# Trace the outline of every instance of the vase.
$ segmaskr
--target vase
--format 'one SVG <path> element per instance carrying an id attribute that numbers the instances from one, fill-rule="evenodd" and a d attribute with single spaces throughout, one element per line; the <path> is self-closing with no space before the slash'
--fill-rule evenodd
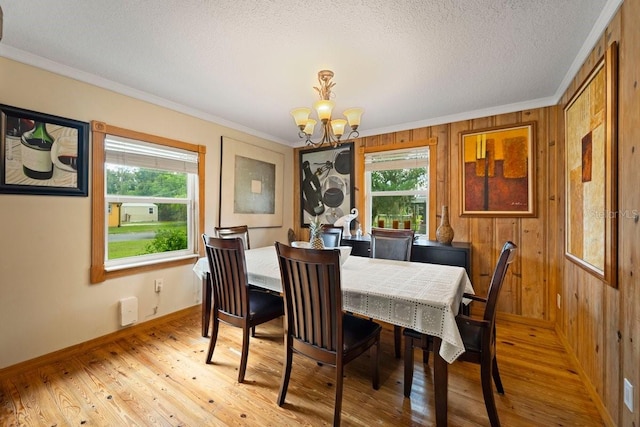
<path id="1" fill-rule="evenodd" d="M 436 231 L 436 238 L 438 242 L 445 244 L 451 244 L 454 236 L 454 231 L 451 226 L 449 221 L 449 217 L 448 206 L 443 206 L 442 209 L 441 221 Z"/>

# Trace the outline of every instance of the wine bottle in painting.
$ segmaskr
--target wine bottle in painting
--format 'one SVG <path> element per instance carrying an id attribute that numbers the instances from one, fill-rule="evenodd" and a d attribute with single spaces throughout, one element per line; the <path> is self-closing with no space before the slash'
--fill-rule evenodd
<path id="1" fill-rule="evenodd" d="M 6 160 L 13 160 L 13 150 L 21 145 L 21 136 L 26 132 L 31 131 L 34 127 L 34 121 L 28 119 L 6 115 L 6 150 L 5 155 Z"/>
<path id="2" fill-rule="evenodd" d="M 321 186 L 318 176 L 311 171 L 309 162 L 304 160 L 303 167 L 304 177 L 302 187 L 304 198 L 304 210 L 315 216 L 323 213 L 325 209 L 322 199 Z"/>
<path id="3" fill-rule="evenodd" d="M 51 178 L 53 174 L 53 165 L 51 157 L 51 151 L 54 139 L 47 131 L 45 123 L 41 122 L 36 122 L 33 130 L 23 134 L 21 139 L 22 147 L 21 151 L 23 168 L 24 173 L 30 178 L 42 180 Z"/>

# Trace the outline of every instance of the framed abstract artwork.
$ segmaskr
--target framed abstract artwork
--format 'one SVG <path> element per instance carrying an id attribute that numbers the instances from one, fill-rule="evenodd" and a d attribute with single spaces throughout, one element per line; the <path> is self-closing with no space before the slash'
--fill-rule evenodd
<path id="1" fill-rule="evenodd" d="M 284 155 L 268 149 L 236 140 L 228 137 L 222 137 L 221 148 L 220 214 L 219 219 L 219 226 L 223 227 L 241 225 L 246 225 L 251 228 L 268 227 L 280 227 L 283 223 L 283 185 Z"/>
<path id="2" fill-rule="evenodd" d="M 299 179 L 301 212 L 300 217 L 301 227 L 308 227 L 312 219 L 317 215 L 323 224 L 332 224 L 341 217 L 348 214 L 355 205 L 354 186 L 354 167 L 353 142 L 340 144 L 336 147 L 325 147 L 300 151 L 299 167 L 300 173 Z"/>
<path id="3" fill-rule="evenodd" d="M 72 196 L 88 196 L 88 164 L 89 124 L 74 120 L 0 104 L 0 193 Z"/>
<path id="4" fill-rule="evenodd" d="M 534 157 L 535 151 L 535 122 L 528 122 L 515 125 L 496 127 L 460 133 L 460 167 L 461 197 L 460 204 L 462 216 L 511 217 L 532 217 L 536 216 L 535 205 L 535 173 Z"/>
<path id="5" fill-rule="evenodd" d="M 565 254 L 567 258 L 586 270 L 603 279 L 607 284 L 616 287 L 617 253 L 617 218 L 619 214 L 617 206 L 617 140 L 617 44 L 613 43 L 569 101 L 564 109 L 565 125 L 565 199 L 566 203 L 565 222 Z"/>

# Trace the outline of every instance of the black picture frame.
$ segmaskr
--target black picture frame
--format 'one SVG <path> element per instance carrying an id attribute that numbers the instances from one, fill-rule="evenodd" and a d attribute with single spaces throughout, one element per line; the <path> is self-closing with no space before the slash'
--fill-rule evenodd
<path id="1" fill-rule="evenodd" d="M 341 217 L 348 214 L 355 205 L 354 182 L 354 151 L 353 142 L 347 142 L 335 147 L 325 147 L 300 151 L 299 156 L 300 218 L 301 227 L 308 227 L 313 217 L 317 214 L 323 224 L 332 224 Z"/>
<path id="2" fill-rule="evenodd" d="M 13 194 L 74 196 L 88 197 L 89 123 L 0 104 L 0 193 Z M 51 143 L 28 144 L 28 136 L 38 127 L 37 123 L 42 123 L 46 133 L 53 139 Z"/>

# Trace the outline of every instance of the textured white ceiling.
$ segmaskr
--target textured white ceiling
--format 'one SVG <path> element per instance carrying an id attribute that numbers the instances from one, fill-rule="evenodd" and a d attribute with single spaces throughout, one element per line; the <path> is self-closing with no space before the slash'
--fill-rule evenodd
<path id="1" fill-rule="evenodd" d="M 124 93 L 285 144 L 298 146 L 297 131 L 289 112 L 293 107 L 310 106 L 316 100 L 317 72 L 322 69 L 334 70 L 336 112 L 355 106 L 365 108 L 360 136 L 370 135 L 554 104 L 623 0 L 327 0 L 321 1 L 281 0 L 1 0 L 4 15 L 4 35 L 0 45 L 0 56 L 18 60 Z"/>

